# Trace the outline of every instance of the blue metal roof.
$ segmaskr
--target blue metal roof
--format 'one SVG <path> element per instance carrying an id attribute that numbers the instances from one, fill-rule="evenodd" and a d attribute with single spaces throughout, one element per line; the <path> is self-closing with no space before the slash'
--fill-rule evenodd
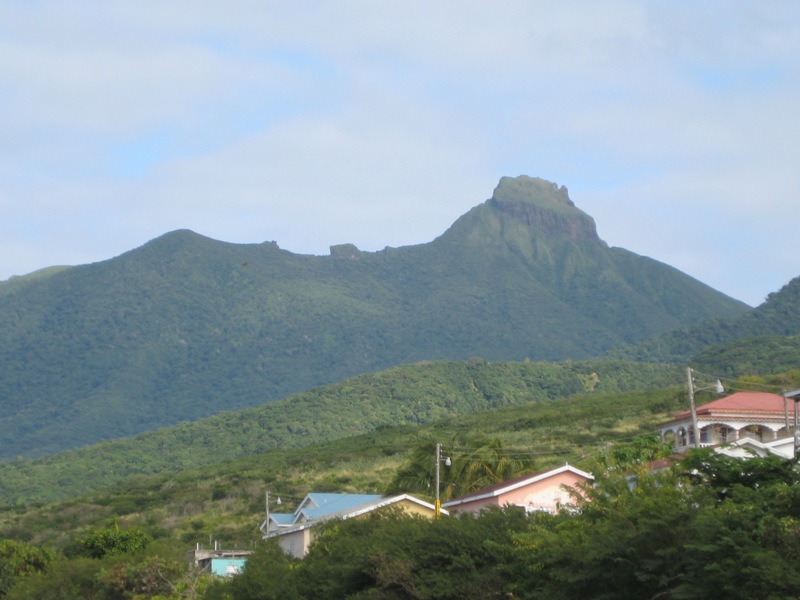
<path id="1" fill-rule="evenodd" d="M 309 493 L 295 512 L 295 521 L 318 519 L 339 513 L 353 510 L 363 505 L 377 502 L 385 497 L 381 495 L 369 494 L 345 494 L 323 493 Z"/>
<path id="2" fill-rule="evenodd" d="M 270 519 L 279 525 L 291 525 L 294 521 L 294 514 L 282 513 L 270 513 Z"/>
<path id="3" fill-rule="evenodd" d="M 275 534 L 282 530 L 288 530 L 295 526 L 300 526 L 313 521 L 323 521 L 345 515 L 361 508 L 376 504 L 385 499 L 384 495 L 370 494 L 308 493 L 293 514 L 279 513 L 270 513 L 270 523 L 266 524 L 267 528 L 266 534 Z"/>

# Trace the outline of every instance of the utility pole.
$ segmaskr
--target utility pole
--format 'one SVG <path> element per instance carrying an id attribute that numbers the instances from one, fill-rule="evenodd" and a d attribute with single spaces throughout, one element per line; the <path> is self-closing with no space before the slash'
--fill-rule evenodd
<path id="1" fill-rule="evenodd" d="M 265 528 L 264 532 L 268 534 L 269 526 L 269 498 L 270 492 L 267 488 L 265 495 L 265 511 L 266 515 L 265 522 Z"/>
<path id="2" fill-rule="evenodd" d="M 794 441 L 794 457 L 796 461 L 798 458 L 798 452 L 800 449 L 800 430 L 798 427 L 798 396 L 793 396 L 794 404 L 794 427 L 793 431 Z"/>
<path id="3" fill-rule="evenodd" d="M 265 495 L 265 512 L 266 516 L 265 525 L 265 533 L 268 533 L 269 529 L 270 507 L 270 491 L 268 488 Z M 279 506 L 282 504 L 280 496 L 278 497 L 275 502 L 276 505 Z"/>
<path id="4" fill-rule="evenodd" d="M 720 379 L 717 379 L 714 385 L 697 389 L 694 388 L 692 373 L 692 369 L 687 366 L 687 382 L 691 415 L 692 419 L 692 425 L 694 436 L 694 444 L 695 448 L 700 448 L 700 432 L 698 426 L 698 422 L 697 411 L 695 403 L 695 396 L 696 392 L 704 391 L 713 389 L 718 395 L 725 391 Z"/>
<path id="5" fill-rule="evenodd" d="M 439 518 L 441 514 L 440 485 L 440 465 L 442 461 L 441 449 L 441 443 L 437 443 L 435 453 L 435 506 L 435 517 Z M 444 460 L 445 467 L 450 467 L 452 463 L 451 458 L 448 455 Z"/>
<path id="6" fill-rule="evenodd" d="M 700 448 L 700 443 L 698 425 L 697 412 L 695 402 L 695 394 L 692 376 L 692 369 L 688 366 L 686 370 L 687 374 L 687 381 L 690 407 L 692 422 L 692 426 L 694 437 L 694 442 L 695 448 Z"/>
<path id="7" fill-rule="evenodd" d="M 435 481 L 436 485 L 435 492 L 435 517 L 439 518 L 441 513 L 440 490 L 440 472 L 441 450 L 441 443 L 436 443 L 435 468 Z"/>

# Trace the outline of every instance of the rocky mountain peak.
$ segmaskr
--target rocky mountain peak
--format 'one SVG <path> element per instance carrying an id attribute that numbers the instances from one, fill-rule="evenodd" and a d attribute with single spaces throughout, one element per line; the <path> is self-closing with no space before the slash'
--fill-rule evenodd
<path id="1" fill-rule="evenodd" d="M 525 176 L 501 178 L 489 202 L 490 206 L 532 229 L 544 234 L 564 237 L 574 242 L 590 240 L 599 241 L 594 220 L 588 215 L 576 207 L 569 197 L 567 188 L 540 178 Z"/>

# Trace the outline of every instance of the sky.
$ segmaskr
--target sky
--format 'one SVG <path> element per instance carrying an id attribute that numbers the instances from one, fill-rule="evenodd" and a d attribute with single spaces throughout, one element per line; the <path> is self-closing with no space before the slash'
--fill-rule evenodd
<path id="1" fill-rule="evenodd" d="M 565 0 L 276 2 L 187 0 L 120 2 L 4 0 L 0 14 L 0 280 L 53 265 L 90 263 L 115 257 L 171 230 L 187 228 L 214 239 L 237 243 L 277 242 L 282 249 L 305 254 L 328 254 L 330 245 L 352 243 L 366 251 L 430 242 L 463 214 L 489 198 L 501 176 L 534 175 L 567 187 L 574 204 L 595 219 L 599 235 L 606 243 L 664 262 L 753 307 L 800 274 L 800 256 L 794 240 L 800 224 L 800 1 Z"/>

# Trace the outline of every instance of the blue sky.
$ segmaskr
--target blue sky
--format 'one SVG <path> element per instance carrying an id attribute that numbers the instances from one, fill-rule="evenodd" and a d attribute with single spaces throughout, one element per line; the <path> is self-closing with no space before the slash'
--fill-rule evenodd
<path id="1" fill-rule="evenodd" d="M 576 205 L 595 218 L 600 236 L 608 243 L 665 262 L 752 306 L 800 274 L 800 254 L 792 246 L 800 224 L 800 76 L 800 3 L 793 1 L 536 1 L 375 3 L 366 1 L 310 2 L 191 1 L 118 3 L 9 1 L 0 5 L 0 280 L 55 264 L 82 264 L 114 257 L 168 231 L 184 227 L 216 239 L 240 243 L 271 241 L 292 252 L 327 255 L 330 244 L 351 243 L 366 251 L 431 241 L 467 210 L 489 198 L 500 176 L 530 174 L 567 186 Z"/>

